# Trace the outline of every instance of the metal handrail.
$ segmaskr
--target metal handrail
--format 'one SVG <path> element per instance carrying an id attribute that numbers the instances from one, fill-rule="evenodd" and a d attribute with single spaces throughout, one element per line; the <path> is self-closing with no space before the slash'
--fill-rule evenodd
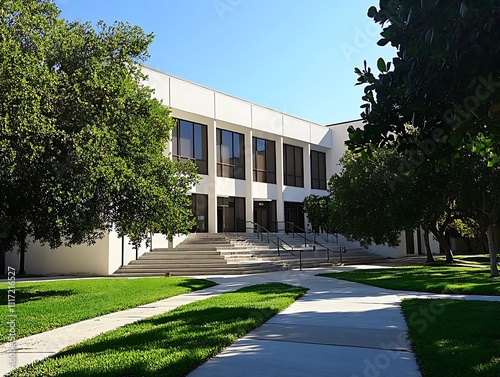
<path id="1" fill-rule="evenodd" d="M 307 231 L 304 229 L 296 225 L 292 222 L 288 221 L 281 221 L 275 223 L 277 224 L 281 222 L 285 223 L 285 225 L 292 225 L 292 233 L 304 238 L 306 244 L 309 240 L 307 238 Z M 319 246 L 327 251 L 327 261 L 330 262 L 330 252 L 334 252 L 335 251 L 331 249 L 316 241 L 316 233 L 313 233 L 314 235 L 313 243 Z M 342 246 L 339 246 L 339 260 L 341 264 L 342 262 L 342 253 L 346 253 L 346 248 Z M 303 235 L 295 231 L 295 229 L 301 231 L 305 234 Z"/>
<path id="2" fill-rule="evenodd" d="M 294 250 L 294 247 L 285 241 L 280 237 L 274 233 L 270 232 L 268 229 L 261 225 L 252 221 L 245 221 L 245 225 L 245 229 L 252 229 L 258 233 L 261 237 L 262 242 L 264 239 L 264 235 L 263 233 L 265 232 L 267 236 L 267 242 L 269 243 L 271 242 L 277 245 L 278 256 L 280 256 L 280 247 L 292 255 L 294 255 L 291 251 L 283 247 L 283 243 L 292 249 L 290 250 Z M 247 228 L 246 224 L 251 223 L 254 226 L 251 228 Z M 277 241 L 272 240 L 271 235 L 275 237 Z"/>

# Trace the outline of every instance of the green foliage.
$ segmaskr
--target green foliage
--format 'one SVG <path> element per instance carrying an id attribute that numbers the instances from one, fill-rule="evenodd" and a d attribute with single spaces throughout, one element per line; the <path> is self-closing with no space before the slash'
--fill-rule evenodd
<path id="1" fill-rule="evenodd" d="M 303 208 L 311 225 L 313 231 L 316 232 L 324 231 L 330 233 L 335 232 L 335 222 L 334 218 L 330 215 L 330 211 L 332 203 L 329 196 L 325 196 L 309 195 L 304 199 L 303 204 Z"/>
<path id="2" fill-rule="evenodd" d="M 88 23 L 66 22 L 59 18 L 58 8 L 49 0 L 33 0 L 19 1 L 7 0 L 0 5 L 0 78 L 2 85 L 0 100 L 0 221 L 1 228 L 0 249 L 8 250 L 30 238 L 55 247 L 94 241 L 115 226 L 119 233 L 129 235 L 134 244 L 138 244 L 152 232 L 161 232 L 168 236 L 191 229 L 193 222 L 186 193 L 198 177 L 192 165 L 180 165 L 171 161 L 163 152 L 174 124 L 166 107 L 152 97 L 152 90 L 142 84 L 145 80 L 140 64 L 147 56 L 147 48 L 153 37 L 138 27 L 118 22 L 110 27 L 100 21 L 95 28 Z"/>
<path id="3" fill-rule="evenodd" d="M 464 147 L 476 151 L 489 159 L 490 165 L 498 163 L 500 144 L 500 68 L 498 64 L 500 57 L 500 4 L 499 0 L 467 1 L 458 0 L 442 1 L 380 0 L 380 8 L 370 7 L 367 15 L 383 27 L 378 44 L 382 46 L 389 44 L 398 50 L 391 66 L 382 59 L 378 59 L 377 66 L 381 73 L 376 76 L 365 62 L 364 69 L 355 68 L 355 73 L 359 74 L 358 85 L 365 85 L 361 115 L 365 123 L 364 130 L 350 128 L 349 148 L 357 152 L 386 144 L 393 141 L 395 135 L 399 149 L 428 150 L 430 156 L 436 164 L 447 164 L 456 156 L 456 152 Z M 412 124 L 418 132 L 417 137 L 406 130 L 406 124 Z"/>
<path id="4" fill-rule="evenodd" d="M 182 306 L 164 314 L 131 324 L 70 347 L 51 358 L 13 371 L 9 376 L 103 376 L 184 376 L 211 357 L 291 304 L 305 293 L 306 289 L 279 283 L 268 283 L 243 288 L 235 292 L 228 293 Z"/>
<path id="5" fill-rule="evenodd" d="M 363 245 L 388 243 L 397 246 L 400 233 L 404 230 L 411 231 L 420 227 L 433 234 L 446 251 L 449 263 L 453 262 L 450 245 L 444 234 L 453 228 L 453 224 L 469 224 L 468 230 L 485 243 L 491 238 L 491 229 L 496 227 L 500 218 L 500 166 L 487 167 L 486 158 L 463 149 L 453 164 L 444 166 L 439 169 L 431 169 L 423 153 L 399 152 L 393 145 L 373 151 L 371 157 L 364 159 L 359 155 L 347 151 L 341 160 L 342 171 L 330 178 L 329 187 L 332 203 L 326 213 L 335 221 L 336 230 L 349 239 L 359 241 Z M 495 253 L 492 253 L 492 275 L 496 276 L 496 268 Z M 420 159 L 423 165 L 419 167 L 414 166 L 410 161 Z"/>
<path id="6" fill-rule="evenodd" d="M 180 278 L 175 277 L 169 278 L 153 278 L 125 279 L 120 278 L 106 279 L 92 279 L 56 281 L 29 283 L 16 282 L 16 314 L 23 320 L 16 322 L 16 336 L 19 338 L 51 330 L 55 328 L 110 313 L 131 308 L 170 297 L 215 285 L 212 281 L 202 279 Z M 0 343 L 7 342 L 9 328 L 3 325 L 0 329 Z M 7 318 L 8 312 L 7 300 L 3 300 L 0 306 L 0 314 L 3 318 Z M 0 290 L 3 297 L 7 296 L 8 285 L 4 284 Z"/>
<path id="7" fill-rule="evenodd" d="M 409 335 L 416 358 L 423 376 L 430 377 L 450 376 L 457 377 L 496 377 L 500 375 L 500 355 L 498 351 L 498 339 L 500 335 L 500 328 L 498 321 L 500 314 L 500 302 L 467 301 L 459 300 L 434 300 L 408 299 L 402 301 L 402 309 L 409 327 Z"/>

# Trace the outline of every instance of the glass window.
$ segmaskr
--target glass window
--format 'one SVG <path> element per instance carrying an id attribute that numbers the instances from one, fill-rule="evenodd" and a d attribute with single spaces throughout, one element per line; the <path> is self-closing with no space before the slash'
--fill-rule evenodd
<path id="1" fill-rule="evenodd" d="M 257 138 L 253 138 L 254 160 L 254 170 L 253 168 L 254 181 L 272 183 L 276 183 L 276 168 L 275 145 L 274 141 Z"/>
<path id="2" fill-rule="evenodd" d="M 291 186 L 302 187 L 304 186 L 303 177 L 303 149 L 300 147 L 289 145 L 284 144 L 284 184 Z"/>
<path id="3" fill-rule="evenodd" d="M 218 232 L 245 232 L 246 225 L 245 220 L 245 197 L 217 197 L 218 219 Z"/>
<path id="4" fill-rule="evenodd" d="M 191 194 L 192 208 L 192 212 L 196 219 L 196 224 L 192 232 L 208 232 L 208 195 L 202 194 Z"/>
<path id="5" fill-rule="evenodd" d="M 241 179 L 245 179 L 245 165 L 244 156 L 241 156 L 242 151 L 244 151 L 244 135 L 238 133 L 220 129 L 217 129 L 216 133 L 217 147 L 217 176 Z"/>
<path id="6" fill-rule="evenodd" d="M 317 189 L 326 190 L 326 154 L 322 152 L 316 151 L 311 151 L 311 185 L 312 189 Z"/>
<path id="7" fill-rule="evenodd" d="M 199 174 L 208 174 L 208 157 L 207 134 L 207 126 L 200 124 L 191 122 L 184 120 L 177 120 L 177 124 L 172 133 L 172 154 L 173 158 L 182 161 L 193 160 L 197 166 Z"/>
<path id="8" fill-rule="evenodd" d="M 299 233 L 303 232 L 305 228 L 304 225 L 304 215 L 302 203 L 298 202 L 284 202 L 285 222 L 285 227 L 287 232 L 295 232 Z"/>

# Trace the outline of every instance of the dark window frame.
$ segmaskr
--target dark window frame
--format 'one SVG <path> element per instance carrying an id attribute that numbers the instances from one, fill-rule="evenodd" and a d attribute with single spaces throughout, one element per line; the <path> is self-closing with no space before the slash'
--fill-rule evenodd
<path id="1" fill-rule="evenodd" d="M 298 187 L 304 187 L 304 170 L 303 151 L 302 147 L 286 144 L 283 145 L 284 151 L 283 169 L 284 181 L 284 185 Z"/>
<path id="2" fill-rule="evenodd" d="M 311 150 L 310 165 L 311 163 L 311 189 L 327 190 L 326 167 L 326 153 L 318 151 Z"/>
<path id="3" fill-rule="evenodd" d="M 299 232 L 305 229 L 305 223 L 303 206 L 303 202 L 296 202 L 284 201 L 284 213 L 286 222 L 292 222 L 295 226 L 288 223 L 285 224 L 286 231 L 291 232 Z M 292 221 L 292 219 L 296 219 L 298 221 Z"/>
<path id="4" fill-rule="evenodd" d="M 203 194 L 194 193 L 190 194 L 191 204 L 191 208 L 194 218 L 195 216 L 196 223 L 192 230 L 193 232 L 206 233 L 208 232 L 208 194 Z M 200 219 L 200 216 L 203 216 L 203 219 Z"/>
<path id="5" fill-rule="evenodd" d="M 232 131 L 217 128 L 216 133 L 217 163 L 217 176 L 245 180 L 245 139 L 244 134 Z M 223 147 L 229 147 L 230 151 L 228 162 L 224 161 L 223 151 Z M 230 135 L 230 146 L 224 144 L 224 139 L 225 133 Z M 236 147 L 238 149 L 239 159 L 235 157 Z M 236 138 L 238 139 L 236 143 Z"/>
<path id="6" fill-rule="evenodd" d="M 252 142 L 253 156 L 254 160 L 253 173 L 253 181 L 258 182 L 270 183 L 275 184 L 276 182 L 276 145 L 275 141 L 260 138 L 256 137 L 253 137 Z M 259 162 L 259 157 L 258 153 L 263 153 L 264 159 L 264 167 Z M 258 151 L 259 145 L 264 143 L 264 151 Z"/>
<path id="7" fill-rule="evenodd" d="M 176 119 L 176 125 L 172 132 L 172 158 L 181 162 L 192 161 L 196 164 L 199 174 L 208 175 L 208 148 L 207 125 L 202 124 L 182 119 Z M 189 153 L 184 153 L 182 144 L 181 133 L 188 131 L 190 137 Z M 185 129 L 182 127 L 188 127 Z"/>

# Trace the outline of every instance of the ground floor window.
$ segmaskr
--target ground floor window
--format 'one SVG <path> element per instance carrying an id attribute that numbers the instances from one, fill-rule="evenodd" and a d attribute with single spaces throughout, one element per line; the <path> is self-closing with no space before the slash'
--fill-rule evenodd
<path id="1" fill-rule="evenodd" d="M 208 232 L 208 195 L 202 194 L 193 194 L 190 196 L 192 203 L 192 212 L 196 219 L 196 223 L 194 227 L 193 232 Z"/>
<path id="2" fill-rule="evenodd" d="M 245 222 L 246 217 L 245 214 L 245 197 L 217 197 L 217 232 L 245 232 L 246 225 Z"/>
<path id="3" fill-rule="evenodd" d="M 287 231 L 297 232 L 301 232 L 305 229 L 304 220 L 304 214 L 303 207 L 301 202 L 284 202 L 284 210 L 286 226 Z"/>

